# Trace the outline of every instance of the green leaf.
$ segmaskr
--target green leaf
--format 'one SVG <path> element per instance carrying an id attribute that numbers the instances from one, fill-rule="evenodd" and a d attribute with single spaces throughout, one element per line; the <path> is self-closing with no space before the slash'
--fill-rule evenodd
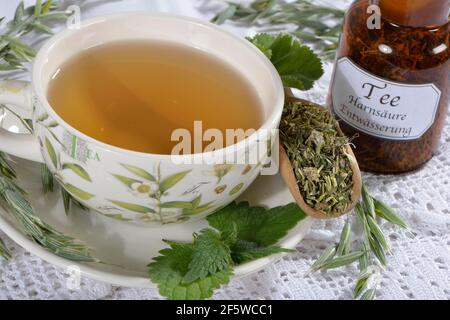
<path id="1" fill-rule="evenodd" d="M 374 200 L 370 194 L 369 193 L 365 185 L 363 183 L 362 190 L 362 196 L 364 205 L 366 210 L 370 215 L 370 216 L 374 218 L 376 217 L 375 210 Z"/>
<path id="2" fill-rule="evenodd" d="M 209 216 L 207 220 L 211 226 L 221 231 L 227 230 L 232 222 L 236 224 L 238 232 L 238 238 L 249 242 L 253 242 L 261 246 L 267 246 L 274 245 L 287 234 L 289 230 L 296 226 L 298 222 L 306 218 L 306 214 L 294 203 L 284 206 L 277 207 L 270 209 L 266 209 L 262 207 L 250 207 L 247 201 L 237 204 L 234 202 L 228 206 Z"/>
<path id="3" fill-rule="evenodd" d="M 351 225 L 349 220 L 347 220 L 345 224 L 341 233 L 341 235 L 339 245 L 337 249 L 337 255 L 340 256 L 344 255 L 348 253 L 350 248 L 351 234 Z"/>
<path id="4" fill-rule="evenodd" d="M 229 192 L 230 197 L 231 196 L 232 196 L 236 194 L 241 191 L 244 185 L 244 183 L 241 183 L 237 185 Z"/>
<path id="5" fill-rule="evenodd" d="M 131 188 L 132 185 L 136 183 L 142 184 L 141 183 L 143 182 L 132 178 L 127 177 L 115 174 L 112 174 L 114 177 L 125 185 Z"/>
<path id="6" fill-rule="evenodd" d="M 375 210 L 377 215 L 381 218 L 387 221 L 404 229 L 408 229 L 408 226 L 406 222 L 400 216 L 395 213 L 393 209 L 388 206 L 381 201 L 374 199 L 375 205 Z"/>
<path id="7" fill-rule="evenodd" d="M 58 163 L 57 156 L 55 150 L 52 145 L 50 141 L 49 141 L 47 137 L 45 138 L 45 142 L 48 154 L 55 168 L 58 168 Z"/>
<path id="8" fill-rule="evenodd" d="M 10 251 L 8 249 L 1 238 L 0 239 L 0 257 L 8 261 L 11 257 Z"/>
<path id="9" fill-rule="evenodd" d="M 361 297 L 360 300 L 374 300 L 374 299 L 376 295 L 376 290 L 374 289 L 369 289 L 371 290 L 367 290 Z"/>
<path id="10" fill-rule="evenodd" d="M 223 242 L 220 233 L 212 229 L 203 229 L 197 237 L 194 242 L 192 256 L 189 265 L 189 270 L 183 278 L 183 283 L 189 283 L 216 273 L 225 270 L 230 267 L 231 261 L 231 254 L 229 246 Z"/>
<path id="11" fill-rule="evenodd" d="M 205 204 L 194 208 L 187 208 L 183 209 L 183 215 L 187 215 L 187 216 L 200 214 L 205 212 L 209 210 L 213 207 L 213 202 L 209 202 Z"/>
<path id="12" fill-rule="evenodd" d="M 47 13 L 50 9 L 52 4 L 52 0 L 47 0 L 43 7 L 42 6 L 41 14 L 43 14 Z"/>
<path id="13" fill-rule="evenodd" d="M 238 235 L 236 223 L 232 222 L 229 228 L 221 233 L 221 238 L 226 245 L 231 246 L 235 244 L 238 239 L 237 238 Z"/>
<path id="14" fill-rule="evenodd" d="M 54 128 L 59 126 L 59 123 L 55 121 L 53 121 L 46 126 L 48 128 Z"/>
<path id="15" fill-rule="evenodd" d="M 153 283 L 157 284 L 160 294 L 165 297 L 172 300 L 197 300 L 210 298 L 213 294 L 213 290 L 218 288 L 222 285 L 227 284 L 232 273 L 232 269 L 229 267 L 221 272 L 215 273 L 204 278 L 188 283 L 184 283 L 183 280 L 189 270 L 189 266 L 192 260 L 192 256 L 194 252 L 194 244 L 181 244 L 171 243 L 170 248 L 160 251 L 160 256 L 155 257 L 148 267 L 149 276 Z"/>
<path id="16" fill-rule="evenodd" d="M 220 25 L 224 23 L 224 22 L 232 17 L 233 17 L 236 12 L 237 7 L 234 5 L 229 5 L 222 13 L 213 18 L 212 22 L 217 24 Z"/>
<path id="17" fill-rule="evenodd" d="M 63 20 L 67 18 L 67 14 L 63 12 L 51 12 L 53 13 L 48 13 L 44 15 L 41 15 L 39 19 L 42 22 L 56 21 Z"/>
<path id="18" fill-rule="evenodd" d="M 337 252 L 336 246 L 332 245 L 323 251 L 319 258 L 315 261 L 311 267 L 311 270 L 314 271 L 320 270 L 323 266 L 334 258 Z"/>
<path id="19" fill-rule="evenodd" d="M 372 273 L 366 269 L 362 271 L 358 277 L 354 290 L 354 297 L 356 298 L 361 295 L 362 291 L 364 290 L 369 279 L 372 274 Z"/>
<path id="20" fill-rule="evenodd" d="M 71 184 L 64 184 L 64 187 L 68 193 L 69 193 L 75 197 L 84 200 L 89 200 L 95 197 L 95 195 L 89 193 L 83 190 L 78 188 Z"/>
<path id="21" fill-rule="evenodd" d="M 53 30 L 47 26 L 42 23 L 38 21 L 37 21 L 32 24 L 32 25 L 35 30 L 49 35 L 53 35 Z"/>
<path id="22" fill-rule="evenodd" d="M 131 219 L 124 218 L 122 214 L 107 214 L 104 216 L 106 216 L 119 221 L 131 221 Z"/>
<path id="23" fill-rule="evenodd" d="M 34 9 L 34 14 L 37 18 L 41 13 L 42 7 L 42 0 L 36 0 L 36 3 Z"/>
<path id="24" fill-rule="evenodd" d="M 375 220 L 371 215 L 367 215 L 367 219 L 370 230 L 373 237 L 379 242 L 383 249 L 388 250 L 389 250 L 389 245 L 387 241 L 383 232 Z"/>
<path id="25" fill-rule="evenodd" d="M 155 213 L 155 210 L 151 208 L 139 205 L 126 202 L 109 200 L 112 203 L 124 209 L 138 213 L 142 213 L 144 214 L 151 213 Z"/>
<path id="26" fill-rule="evenodd" d="M 362 251 L 357 251 L 341 256 L 340 256 L 330 260 L 322 265 L 320 269 L 333 269 L 345 266 L 359 260 L 359 258 L 365 253 Z"/>
<path id="27" fill-rule="evenodd" d="M 191 202 L 179 201 L 175 201 L 171 202 L 162 203 L 160 208 L 170 208 L 187 209 L 192 209 L 193 207 L 192 203 Z"/>
<path id="28" fill-rule="evenodd" d="M 24 5 L 23 1 L 21 1 L 17 8 L 15 12 L 14 19 L 14 24 L 16 24 L 16 25 L 21 22 L 24 15 Z"/>
<path id="29" fill-rule="evenodd" d="M 373 253 L 378 260 L 383 266 L 387 266 L 387 260 L 384 249 L 377 239 L 376 239 L 371 236 L 369 236 L 368 239 L 369 245 Z"/>
<path id="30" fill-rule="evenodd" d="M 0 64 L 0 71 L 7 71 L 16 70 L 17 68 L 15 66 L 7 64 Z"/>
<path id="31" fill-rule="evenodd" d="M 173 187 L 182 180 L 185 176 L 191 172 L 191 170 L 186 171 L 182 172 L 170 176 L 161 181 L 160 186 L 160 191 L 163 193 Z"/>
<path id="32" fill-rule="evenodd" d="M 146 180 L 153 182 L 157 181 L 156 180 L 154 176 L 145 170 L 135 166 L 122 164 L 122 166 L 132 173 Z"/>
<path id="33" fill-rule="evenodd" d="M 71 203 L 71 197 L 70 195 L 65 189 L 61 188 L 61 192 L 63 200 L 65 212 L 66 215 L 68 215 L 70 211 Z"/>
<path id="34" fill-rule="evenodd" d="M 321 59 L 307 46 L 302 45 L 289 34 L 282 34 L 275 37 L 268 35 L 260 36 L 248 39 L 257 46 L 264 53 L 269 56 L 271 61 L 274 65 L 281 77 L 285 86 L 299 89 L 300 90 L 308 90 L 312 88 L 315 81 L 319 79 L 323 74 L 323 69 Z"/>
<path id="35" fill-rule="evenodd" d="M 192 203 L 192 208 L 198 208 L 198 206 L 200 206 L 202 198 L 202 195 L 197 196 L 193 201 L 192 199 L 191 205 Z"/>
<path id="36" fill-rule="evenodd" d="M 86 170 L 84 168 L 77 164 L 73 163 L 64 163 L 62 167 L 63 170 L 70 170 L 72 171 L 80 177 L 85 180 L 89 182 L 92 182 L 92 180 L 90 176 Z"/>
<path id="37" fill-rule="evenodd" d="M 266 247 L 260 246 L 256 243 L 238 239 L 231 248 L 232 252 L 231 254 L 233 262 L 236 264 L 240 264 L 248 262 L 276 254 L 284 253 L 295 252 L 295 250 L 286 249 L 278 246 L 268 246 Z"/>
<path id="38" fill-rule="evenodd" d="M 54 179 L 53 175 L 46 164 L 41 164 L 41 178 L 44 195 L 45 194 L 54 190 Z"/>
<path id="39" fill-rule="evenodd" d="M 276 38 L 266 33 L 261 33 L 256 35 L 252 38 L 246 38 L 255 45 L 258 49 L 264 53 L 268 59 L 272 59 L 272 52 L 271 48 Z"/>
<path id="40" fill-rule="evenodd" d="M 49 117 L 48 113 L 44 113 L 42 114 L 37 118 L 37 122 L 42 122 L 48 119 Z"/>

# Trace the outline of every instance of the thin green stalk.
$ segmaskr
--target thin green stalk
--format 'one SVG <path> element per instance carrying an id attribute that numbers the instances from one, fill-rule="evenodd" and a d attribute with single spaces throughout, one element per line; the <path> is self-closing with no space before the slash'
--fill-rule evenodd
<path id="1" fill-rule="evenodd" d="M 1 238 L 0 239 L 0 257 L 8 261 L 11 257 L 11 253 L 10 252 Z"/>

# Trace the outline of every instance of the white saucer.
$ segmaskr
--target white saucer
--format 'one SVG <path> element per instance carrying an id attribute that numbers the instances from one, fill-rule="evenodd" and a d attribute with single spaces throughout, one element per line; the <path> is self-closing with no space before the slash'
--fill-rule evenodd
<path id="1" fill-rule="evenodd" d="M 170 225 L 159 228 L 153 228 L 116 221 L 92 212 L 85 212 L 76 208 L 68 217 L 64 212 L 63 202 L 58 189 L 52 194 L 46 195 L 42 193 L 39 164 L 15 158 L 15 166 L 22 186 L 29 194 L 29 198 L 35 209 L 36 214 L 46 222 L 63 233 L 82 240 L 93 249 L 96 257 L 104 261 L 118 266 L 110 266 L 105 264 L 83 263 L 76 263 L 59 257 L 49 252 L 30 240 L 12 223 L 4 209 L 0 208 L 0 228 L 13 240 L 28 251 L 53 264 L 62 268 L 78 267 L 82 274 L 88 277 L 115 285 L 131 287 L 154 288 L 146 273 L 146 266 L 158 252 L 165 246 L 161 239 L 192 241 L 192 233 L 208 226 L 205 221 L 176 225 Z M 259 178 L 238 201 L 248 201 L 253 205 L 265 205 L 270 207 L 287 204 L 293 202 L 292 197 L 279 176 L 267 176 Z M 312 223 L 311 218 L 305 218 L 294 228 L 288 234 L 279 244 L 286 248 L 294 249 L 307 233 Z M 280 255 L 262 259 L 236 267 L 234 273 L 238 277 L 254 272 L 279 259 Z"/>

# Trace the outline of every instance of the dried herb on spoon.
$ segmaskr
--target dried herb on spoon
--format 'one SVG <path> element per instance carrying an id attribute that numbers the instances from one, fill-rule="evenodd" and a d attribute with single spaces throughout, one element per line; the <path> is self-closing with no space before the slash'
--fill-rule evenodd
<path id="1" fill-rule="evenodd" d="M 300 101 L 294 102 L 289 102 L 285 106 L 280 127 L 280 140 L 291 162 L 296 177 L 298 181 L 299 189 L 306 204 L 312 208 L 326 215 L 334 216 L 345 211 L 352 204 L 353 180 L 353 170 L 345 150 L 350 140 L 339 132 L 337 122 L 331 114 L 324 108 L 318 105 Z"/>
<path id="2" fill-rule="evenodd" d="M 352 201 L 352 194 L 354 187 L 353 171 L 344 148 L 349 145 L 349 139 L 342 134 L 336 121 L 324 107 L 298 99 L 286 104 L 280 127 L 280 137 L 299 183 L 299 189 L 306 203 L 315 209 L 329 215 L 341 211 L 349 206 Z M 388 262 L 387 257 L 390 250 L 389 242 L 384 234 L 379 221 L 384 220 L 406 230 L 407 225 L 390 207 L 373 197 L 363 184 L 361 188 L 362 197 L 359 197 L 352 215 L 348 216 L 341 233 L 339 243 L 326 249 L 312 266 L 310 270 L 315 271 L 339 268 L 358 262 L 360 273 L 357 279 L 354 291 L 354 297 L 365 300 L 375 298 L 379 275 Z M 353 228 L 363 229 L 363 239 L 354 239 Z M 353 224 L 350 220 L 354 215 Z"/>

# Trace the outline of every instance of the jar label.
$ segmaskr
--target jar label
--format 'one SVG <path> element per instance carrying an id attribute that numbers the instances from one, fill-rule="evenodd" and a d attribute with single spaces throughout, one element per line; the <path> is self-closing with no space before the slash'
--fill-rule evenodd
<path id="1" fill-rule="evenodd" d="M 426 84 L 420 85 L 399 83 L 387 80 L 374 75 L 362 69 L 348 58 L 342 58 L 337 61 L 332 93 L 334 112 L 344 121 L 351 126 L 367 134 L 385 139 L 398 140 L 412 140 L 420 138 L 434 123 L 438 108 L 441 95 L 441 91 L 433 84 Z"/>

